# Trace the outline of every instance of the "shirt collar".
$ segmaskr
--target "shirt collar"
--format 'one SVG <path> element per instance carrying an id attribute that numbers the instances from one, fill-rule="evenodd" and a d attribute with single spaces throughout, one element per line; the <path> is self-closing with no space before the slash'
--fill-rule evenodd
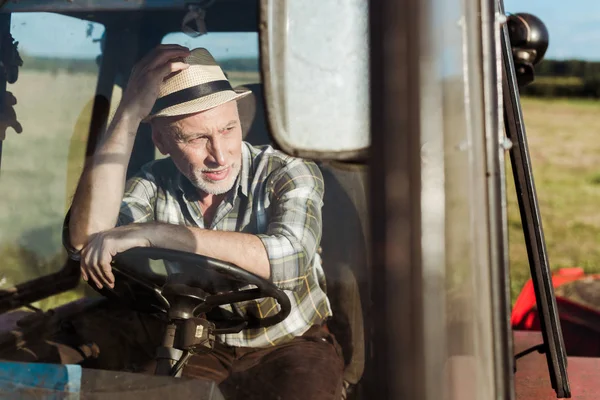
<path id="1" fill-rule="evenodd" d="M 246 142 L 242 142 L 242 163 L 240 173 L 238 177 L 241 191 L 244 196 L 248 197 L 248 193 L 250 192 L 250 188 L 251 182 L 249 178 L 250 172 L 249 172 L 252 166 L 252 159 L 250 150 L 249 146 Z"/>

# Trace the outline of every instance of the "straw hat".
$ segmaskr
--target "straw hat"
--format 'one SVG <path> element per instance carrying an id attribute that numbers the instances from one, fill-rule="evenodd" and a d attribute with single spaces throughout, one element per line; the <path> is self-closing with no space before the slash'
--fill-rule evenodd
<path id="1" fill-rule="evenodd" d="M 184 61 L 189 64 L 189 68 L 183 70 L 168 78 L 161 84 L 157 100 L 150 114 L 144 119 L 145 123 L 156 117 L 175 116 L 196 113 L 210 109 L 233 100 L 241 99 L 252 92 L 244 90 L 234 90 L 220 67 L 209 52 L 203 48 L 192 49 L 190 54 Z"/>

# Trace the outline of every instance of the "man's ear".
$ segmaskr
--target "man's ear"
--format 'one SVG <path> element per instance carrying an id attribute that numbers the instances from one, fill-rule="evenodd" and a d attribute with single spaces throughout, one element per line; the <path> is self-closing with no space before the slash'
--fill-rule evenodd
<path id="1" fill-rule="evenodd" d="M 152 139 L 155 145 L 158 149 L 162 155 L 168 155 L 169 153 L 166 144 L 164 140 L 164 136 L 160 130 L 158 128 L 154 122 L 151 122 L 152 135 Z"/>

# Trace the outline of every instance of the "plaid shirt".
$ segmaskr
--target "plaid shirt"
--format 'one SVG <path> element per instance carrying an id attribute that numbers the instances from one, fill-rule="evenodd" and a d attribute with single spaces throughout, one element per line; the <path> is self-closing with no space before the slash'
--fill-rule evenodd
<path id="1" fill-rule="evenodd" d="M 254 147 L 244 142 L 242 152 L 242 163 L 240 173 L 232 189 L 218 207 L 210 227 L 205 226 L 199 205 L 197 191 L 169 158 L 152 162 L 144 166 L 141 171 L 127 182 L 119 219 L 119 225 L 156 221 L 226 231 L 233 231 L 255 234 L 264 244 L 271 266 L 271 281 L 287 294 L 292 306 L 291 313 L 284 321 L 266 328 L 244 330 L 236 334 L 220 335 L 220 339 L 228 345 L 243 347 L 265 347 L 287 341 L 302 334 L 315 324 L 321 324 L 331 313 L 330 303 L 325 293 L 325 280 L 318 249 L 322 232 L 321 212 L 324 184 L 320 170 L 314 163 L 291 157 L 267 147 Z M 279 305 L 273 298 L 245 302 L 223 307 L 240 315 L 247 314 L 261 319 L 279 312 Z"/>

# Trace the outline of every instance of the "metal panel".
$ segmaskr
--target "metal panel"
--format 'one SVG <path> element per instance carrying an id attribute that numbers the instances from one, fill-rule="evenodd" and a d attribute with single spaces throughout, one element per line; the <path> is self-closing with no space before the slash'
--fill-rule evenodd
<path id="1" fill-rule="evenodd" d="M 371 207 L 371 221 L 373 248 L 371 311 L 373 325 L 370 330 L 371 357 L 367 361 L 365 383 L 369 396 L 385 399 L 424 399 L 422 315 L 420 301 L 421 296 L 420 217 L 420 122 L 418 101 L 419 89 L 418 47 L 414 36 L 418 36 L 418 0 L 382 0 L 370 2 L 371 84 L 371 116 L 372 146 L 370 167 Z"/>
<path id="2" fill-rule="evenodd" d="M 500 41 L 501 27 L 505 20 L 504 14 L 500 12 L 497 0 L 482 0 L 482 26 L 484 74 L 483 87 L 484 87 L 489 201 L 490 246 L 492 307 L 493 307 L 492 322 L 494 327 L 495 375 L 496 393 L 498 399 L 514 399 L 514 364 L 511 326 L 510 321 L 511 308 L 508 243 L 505 161 L 506 144 L 502 123 L 503 119 L 502 94 L 502 49 Z"/>
<path id="3" fill-rule="evenodd" d="M 492 268 L 505 264 L 506 245 L 502 231 L 501 187 L 496 187 L 500 170 L 497 60 L 495 51 L 493 2 L 478 0 L 406 0 L 401 2 L 391 1 L 371 2 L 371 87 L 372 113 L 371 196 L 374 249 L 373 276 L 373 359 L 365 372 L 374 394 L 378 388 L 381 398 L 448 399 L 504 399 L 510 391 L 503 368 L 508 356 L 502 342 L 506 337 L 502 316 L 496 321 L 492 316 L 504 303 L 501 278 L 493 275 Z M 497 174 L 491 178 L 487 175 L 492 169 Z"/>

